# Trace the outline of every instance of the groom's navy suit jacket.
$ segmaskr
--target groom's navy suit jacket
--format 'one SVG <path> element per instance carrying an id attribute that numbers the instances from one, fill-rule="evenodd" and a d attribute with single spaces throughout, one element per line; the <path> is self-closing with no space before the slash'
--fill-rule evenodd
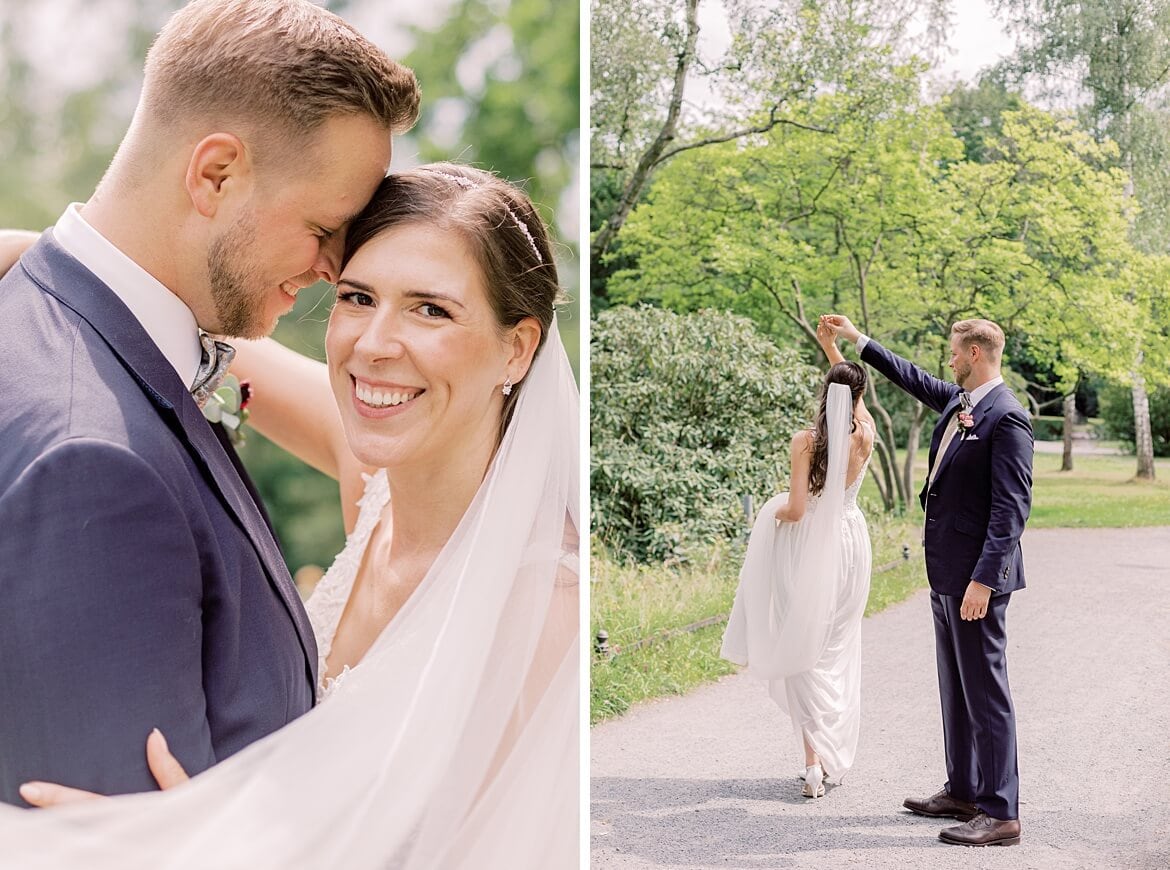
<path id="1" fill-rule="evenodd" d="M 936 593 L 961 597 L 972 579 L 1002 594 L 1026 586 L 1019 540 L 1030 511 L 1033 450 L 1033 437 L 1027 413 L 1010 390 L 1001 384 L 993 388 L 973 410 L 974 425 L 962 440 L 956 435 L 936 472 L 932 486 L 924 485 L 919 497 L 926 514 L 924 533 L 925 558 L 929 583 Z M 861 359 L 940 416 L 931 439 L 928 468 L 932 469 L 945 429 L 959 407 L 961 387 L 933 376 L 870 339 L 861 353 Z"/>
<path id="2" fill-rule="evenodd" d="M 155 789 L 143 754 L 148 733 L 157 726 L 188 773 L 200 772 L 309 710 L 314 702 L 317 656 L 310 626 L 276 543 L 242 476 L 238 461 L 203 417 L 178 375 L 119 297 L 59 246 L 47 231 L 0 283 L 0 799 L 19 805 L 18 784 L 31 779 L 54 781 L 107 794 Z"/>

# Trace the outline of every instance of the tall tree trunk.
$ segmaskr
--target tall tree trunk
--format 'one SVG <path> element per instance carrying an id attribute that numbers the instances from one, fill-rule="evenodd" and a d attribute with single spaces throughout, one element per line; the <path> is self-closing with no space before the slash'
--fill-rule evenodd
<path id="1" fill-rule="evenodd" d="M 699 28 L 697 17 L 698 0 L 686 0 L 686 35 L 683 48 L 677 59 L 670 101 L 666 118 L 655 139 L 639 160 L 622 192 L 618 206 L 591 242 L 591 260 L 595 268 L 599 267 L 601 258 L 608 250 L 642 192 L 653 169 L 670 143 L 674 140 L 683 103 L 683 97 L 687 76 L 696 55 L 696 47 Z"/>
<path id="2" fill-rule="evenodd" d="M 891 511 L 906 504 L 906 494 L 901 491 L 901 481 L 896 469 L 896 457 L 894 451 L 895 441 L 892 419 L 878 398 L 872 377 L 869 382 L 867 402 L 878 426 L 878 438 L 874 448 L 878 456 L 881 475 L 875 475 L 874 478 L 882 498 L 885 511 Z"/>
<path id="3" fill-rule="evenodd" d="M 1135 367 L 1132 391 L 1134 414 L 1135 445 L 1138 465 L 1136 478 L 1153 481 L 1155 477 L 1152 430 L 1148 398 L 1144 377 L 1140 374 L 1141 356 L 1140 352 L 1138 363 Z"/>
<path id="4" fill-rule="evenodd" d="M 1076 420 L 1075 401 L 1075 392 L 1064 396 L 1062 405 L 1063 409 L 1063 451 L 1061 471 L 1073 471 L 1073 431 Z"/>
<path id="5" fill-rule="evenodd" d="M 907 437 L 906 452 L 902 473 L 903 477 L 902 487 L 908 503 L 912 494 L 915 490 L 913 471 L 914 464 L 926 415 L 926 407 L 920 403 L 916 402 Z"/>

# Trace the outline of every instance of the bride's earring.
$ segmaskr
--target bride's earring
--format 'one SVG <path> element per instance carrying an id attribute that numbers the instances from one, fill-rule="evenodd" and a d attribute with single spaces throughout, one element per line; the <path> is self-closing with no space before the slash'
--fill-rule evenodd
<path id="1" fill-rule="evenodd" d="M 502 387 L 502 394 L 506 397 L 511 394 L 513 385 L 509 375 Z"/>

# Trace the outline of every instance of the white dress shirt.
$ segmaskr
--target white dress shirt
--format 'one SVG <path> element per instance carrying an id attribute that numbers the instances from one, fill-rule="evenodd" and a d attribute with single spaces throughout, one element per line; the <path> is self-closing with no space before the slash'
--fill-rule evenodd
<path id="1" fill-rule="evenodd" d="M 192 312 L 183 301 L 87 223 L 81 215 L 79 203 L 73 203 L 65 211 L 53 228 L 54 237 L 64 250 L 76 259 L 112 290 L 130 310 L 188 388 L 193 385 L 202 355 L 198 325 Z"/>

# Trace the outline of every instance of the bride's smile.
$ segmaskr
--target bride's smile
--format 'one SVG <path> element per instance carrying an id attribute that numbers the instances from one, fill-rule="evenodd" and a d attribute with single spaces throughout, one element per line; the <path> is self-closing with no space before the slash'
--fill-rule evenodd
<path id="1" fill-rule="evenodd" d="M 326 341 L 331 380 L 348 438 L 357 456 L 368 465 L 383 467 L 449 462 L 452 456 L 471 452 L 489 457 L 498 433 L 504 398 L 500 388 L 506 379 L 512 348 L 505 331 L 499 328 L 484 283 L 482 268 L 461 235 L 429 224 L 407 223 L 389 229 L 362 246 L 349 261 L 339 281 Z"/>

